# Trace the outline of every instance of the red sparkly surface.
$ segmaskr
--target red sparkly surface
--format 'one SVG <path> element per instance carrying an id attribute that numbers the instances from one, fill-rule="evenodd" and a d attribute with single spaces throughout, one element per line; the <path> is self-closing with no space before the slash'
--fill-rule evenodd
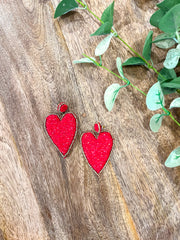
<path id="1" fill-rule="evenodd" d="M 62 104 L 60 108 L 60 112 L 62 112 L 62 113 L 67 111 L 68 107 L 66 104 Z"/>
<path id="2" fill-rule="evenodd" d="M 97 133 L 101 132 L 102 127 L 101 127 L 100 123 L 96 123 L 95 125 L 94 123 L 94 129 Z"/>
<path id="3" fill-rule="evenodd" d="M 102 170 L 108 159 L 112 149 L 113 144 L 113 140 L 111 134 L 107 132 L 104 132 L 100 133 L 97 139 L 95 137 L 92 133 L 88 132 L 89 133 L 84 133 L 81 140 L 84 153 L 91 167 L 98 173 Z"/>
<path id="4" fill-rule="evenodd" d="M 56 145 L 63 156 L 66 157 L 72 145 L 73 141 L 75 137 L 77 125 L 76 119 L 72 113 L 66 113 L 60 121 L 59 117 L 56 115 L 50 115 L 46 118 L 46 122 L 45 124 L 47 132 L 51 138 L 54 144 Z"/>

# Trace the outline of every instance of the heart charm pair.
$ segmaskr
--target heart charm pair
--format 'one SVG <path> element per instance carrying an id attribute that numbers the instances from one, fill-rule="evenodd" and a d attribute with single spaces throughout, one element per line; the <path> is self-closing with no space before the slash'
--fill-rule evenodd
<path id="1" fill-rule="evenodd" d="M 112 149 L 113 143 L 112 135 L 108 132 L 102 132 L 101 124 L 97 123 L 94 125 L 94 129 L 98 134 L 97 138 L 93 133 L 89 132 L 84 133 L 81 138 L 81 142 L 84 154 L 89 164 L 95 171 L 95 172 L 99 174 L 107 162 Z M 56 115 L 49 115 L 46 119 L 45 126 L 48 134 L 53 142 L 57 147 L 64 158 L 67 156 L 74 142 L 76 135 L 77 129 L 77 125 L 78 125 L 76 116 L 72 113 L 65 113 L 61 119 Z M 62 103 L 58 104 L 58 109 L 62 113 L 66 112 L 68 108 L 66 104 Z"/>

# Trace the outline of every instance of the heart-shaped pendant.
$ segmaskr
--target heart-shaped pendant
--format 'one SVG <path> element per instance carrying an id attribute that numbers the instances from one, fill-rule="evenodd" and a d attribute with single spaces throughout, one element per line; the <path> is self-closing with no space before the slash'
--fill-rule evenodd
<path id="1" fill-rule="evenodd" d="M 108 132 L 101 132 L 101 127 L 100 123 L 96 123 L 94 126 L 95 131 L 99 134 L 97 138 L 90 132 L 84 133 L 81 138 L 82 147 L 84 152 L 84 154 L 89 164 L 95 171 L 98 175 L 100 173 L 107 162 L 111 152 L 113 144 L 113 139 L 110 133 Z"/>
<path id="2" fill-rule="evenodd" d="M 61 119 L 56 115 L 49 115 L 46 119 L 45 125 L 46 129 L 47 132 L 53 142 L 57 147 L 64 158 L 67 156 L 74 142 L 76 136 L 77 126 L 77 120 L 74 114 L 72 113 L 66 113 Z M 67 111 L 68 107 L 66 104 L 62 103 L 61 102 L 58 106 L 58 110 L 60 110 L 60 112 L 64 113 Z"/>

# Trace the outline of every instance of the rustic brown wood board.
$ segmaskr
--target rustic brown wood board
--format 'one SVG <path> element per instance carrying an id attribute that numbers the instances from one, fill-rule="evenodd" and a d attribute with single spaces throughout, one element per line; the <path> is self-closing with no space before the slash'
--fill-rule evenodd
<path id="1" fill-rule="evenodd" d="M 106 88 L 112 83 L 120 82 L 119 80 L 103 70 L 87 64 L 73 65 L 72 61 L 81 58 L 83 52 L 93 57 L 95 48 L 102 38 L 89 36 L 98 28 L 98 22 L 85 11 L 79 10 L 57 20 L 53 19 L 54 11 L 59 1 L 34 0 L 0 0 L 0 135 L 0 238 L 6 240 L 95 240 L 99 239 L 108 240 L 138 240 L 180 240 L 180 168 L 169 169 L 164 166 L 165 160 L 173 149 L 179 145 L 180 130 L 170 119 L 166 118 L 160 132 L 156 134 L 151 132 L 149 128 L 149 120 L 153 114 L 145 106 L 145 97 L 130 87 L 121 91 L 118 97 L 112 112 L 107 112 L 103 100 L 103 95 Z M 149 23 L 149 18 L 155 10 L 156 1 L 146 0 L 115 0 L 115 6 L 114 25 L 119 34 L 140 53 L 146 36 L 150 29 L 154 29 Z M 56 111 L 57 104 L 62 101 L 66 102 L 71 110 L 77 115 L 79 124 L 77 138 L 69 156 L 64 160 L 45 132 L 44 123 L 46 116 Z M 110 131 L 114 139 L 114 145 L 110 160 L 99 178 L 89 166 L 82 153 L 80 139 L 82 132 L 93 129 L 95 121 L 100 121 L 106 130 Z M 146 92 L 156 80 L 156 74 L 141 67 L 133 67 L 124 69 L 130 81 Z M 103 57 L 103 64 L 116 72 L 115 59 L 119 56 L 124 60 L 133 55 L 122 44 L 119 40 L 113 39 L 110 49 Z M 112 1 L 95 0 L 87 0 L 88 5 L 99 16 Z M 161 69 L 165 52 L 153 47 L 153 59 L 157 68 Z M 180 112 L 173 110 L 175 117 L 180 121 Z"/>

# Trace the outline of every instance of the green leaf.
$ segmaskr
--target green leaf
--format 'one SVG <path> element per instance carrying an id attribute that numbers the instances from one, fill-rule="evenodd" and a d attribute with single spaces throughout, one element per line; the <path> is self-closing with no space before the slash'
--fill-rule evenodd
<path id="1" fill-rule="evenodd" d="M 176 88 L 170 88 L 164 87 L 163 88 L 162 83 L 171 81 L 173 79 L 177 77 L 176 72 L 175 73 L 174 69 L 169 69 L 163 68 L 162 70 L 161 68 L 160 74 L 158 76 L 158 81 L 159 81 L 164 95 L 169 94 L 170 94 L 176 91 Z"/>
<path id="2" fill-rule="evenodd" d="M 165 163 L 165 166 L 171 168 L 180 166 L 180 147 L 177 147 L 176 149 L 171 152 Z"/>
<path id="3" fill-rule="evenodd" d="M 110 34 L 111 33 L 111 29 L 113 25 L 113 21 L 114 7 L 114 0 L 113 3 L 108 6 L 103 13 L 101 17 L 101 19 L 104 23 L 92 34 L 90 35 L 92 36 L 103 35 Z"/>
<path id="4" fill-rule="evenodd" d="M 110 22 L 106 22 L 103 24 L 92 34 L 90 35 L 93 36 L 104 35 L 112 33 L 111 32 L 111 30 L 112 26 Z"/>
<path id="5" fill-rule="evenodd" d="M 176 49 L 178 48 L 169 50 L 166 56 L 166 58 L 164 62 L 164 67 L 166 67 L 168 69 L 172 69 L 176 67 L 179 61 L 180 55 L 180 49 Z"/>
<path id="6" fill-rule="evenodd" d="M 164 0 L 164 1 L 158 4 L 157 3 L 158 9 L 159 7 L 162 11 L 166 12 L 170 10 L 171 8 L 180 3 L 180 1 L 178 0 Z"/>
<path id="7" fill-rule="evenodd" d="M 175 45 L 176 42 L 172 39 L 166 39 L 155 43 L 156 46 L 162 49 L 166 49 L 170 48 L 174 45 Z"/>
<path id="8" fill-rule="evenodd" d="M 119 73 L 122 78 L 126 78 L 124 76 L 122 65 L 121 58 L 119 57 L 117 57 L 116 61 L 116 65 Z"/>
<path id="9" fill-rule="evenodd" d="M 93 59 L 95 62 L 96 60 L 96 59 L 92 57 L 91 58 L 90 60 L 89 58 L 82 58 L 78 60 L 74 60 L 73 63 L 73 64 L 86 63 L 94 63 L 95 64 L 91 59 Z"/>
<path id="10" fill-rule="evenodd" d="M 177 35 L 173 33 L 168 34 L 170 33 L 163 33 L 159 35 L 154 39 L 153 43 L 154 43 L 164 40 L 168 39 L 172 39 Z"/>
<path id="11" fill-rule="evenodd" d="M 158 132 L 162 124 L 163 116 L 162 114 L 156 114 L 151 118 L 150 123 L 150 129 L 154 132 Z"/>
<path id="12" fill-rule="evenodd" d="M 163 82 L 161 85 L 163 86 L 161 87 L 166 87 L 171 88 L 180 89 L 180 77 L 176 78 L 172 80 L 167 82 Z"/>
<path id="13" fill-rule="evenodd" d="M 180 15 L 179 17 L 180 9 L 180 4 L 178 4 L 176 5 L 167 12 L 162 18 L 159 23 L 159 26 L 160 30 L 161 30 L 166 33 L 175 33 L 177 31 L 180 26 Z"/>
<path id="14" fill-rule="evenodd" d="M 104 11 L 101 17 L 101 20 L 105 23 L 106 22 L 110 22 L 111 24 L 111 28 L 113 26 L 113 22 L 114 8 L 114 0 Z"/>
<path id="15" fill-rule="evenodd" d="M 175 36 L 175 34 L 170 34 L 164 33 L 159 35 L 158 35 L 153 42 L 153 44 L 154 42 L 156 46 L 163 49 L 166 49 L 171 47 L 176 43 L 174 39 L 173 39 Z"/>
<path id="16" fill-rule="evenodd" d="M 161 69 L 160 74 L 158 76 L 158 81 L 161 83 L 165 82 L 163 81 L 171 80 L 177 77 L 176 72 L 175 73 L 174 69 L 170 69 L 165 68 Z"/>
<path id="17" fill-rule="evenodd" d="M 114 34 L 111 34 L 109 35 L 102 40 L 98 45 L 95 50 L 95 54 L 96 56 L 100 56 L 104 54 L 109 47 L 111 39 L 112 39 L 113 35 Z"/>
<path id="18" fill-rule="evenodd" d="M 160 86 L 160 83 L 158 82 L 156 83 L 150 88 L 146 97 L 146 104 L 148 108 L 149 109 L 153 111 L 163 108 L 161 107 L 164 106 L 164 98 L 162 90 Z"/>
<path id="19" fill-rule="evenodd" d="M 176 92 L 176 89 L 174 88 L 162 87 L 161 85 L 162 90 L 164 95 L 172 94 L 172 93 Z"/>
<path id="20" fill-rule="evenodd" d="M 162 10 L 158 10 L 151 16 L 150 21 L 151 25 L 156 26 L 154 27 L 159 27 L 159 23 L 162 18 L 165 14 Z"/>
<path id="21" fill-rule="evenodd" d="M 180 108 L 180 97 L 175 99 L 171 102 L 169 109 L 176 108 Z"/>
<path id="22" fill-rule="evenodd" d="M 121 65 L 123 66 L 138 65 L 147 65 L 145 63 L 141 58 L 137 57 L 132 57 L 128 59 Z"/>
<path id="23" fill-rule="evenodd" d="M 150 31 L 147 36 L 145 42 L 142 55 L 143 55 L 143 56 L 148 62 L 151 58 L 151 53 L 152 43 L 153 31 Z"/>
<path id="24" fill-rule="evenodd" d="M 124 87 L 125 86 L 120 86 L 119 84 L 115 83 L 111 85 L 106 89 L 104 96 L 104 99 L 105 105 L 109 112 L 110 111 L 112 110 L 112 109 L 117 96 L 120 89 Z"/>
<path id="25" fill-rule="evenodd" d="M 62 0 L 57 7 L 55 11 L 54 18 L 60 17 L 61 16 L 79 7 L 78 6 L 78 5 L 76 1 L 74 0 Z"/>

